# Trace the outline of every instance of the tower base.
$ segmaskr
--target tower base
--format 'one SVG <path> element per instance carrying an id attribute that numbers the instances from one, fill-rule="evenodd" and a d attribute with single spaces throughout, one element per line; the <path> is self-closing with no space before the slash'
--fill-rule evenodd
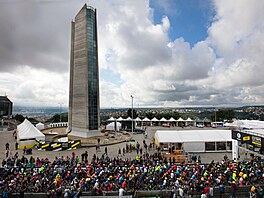
<path id="1" fill-rule="evenodd" d="M 90 130 L 84 129 L 73 127 L 72 128 L 72 129 L 70 133 L 68 135 L 76 136 L 78 137 L 87 138 L 96 136 L 100 136 L 102 135 L 100 131 L 98 130 Z"/>

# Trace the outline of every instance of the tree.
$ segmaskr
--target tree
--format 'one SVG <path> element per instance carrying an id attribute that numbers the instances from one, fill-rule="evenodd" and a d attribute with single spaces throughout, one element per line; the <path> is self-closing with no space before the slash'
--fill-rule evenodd
<path id="1" fill-rule="evenodd" d="M 138 114 L 136 110 L 134 108 L 133 111 L 133 119 L 137 118 L 138 116 Z M 130 109 L 132 108 L 128 109 L 127 114 L 127 116 L 132 118 L 132 109 Z"/>
<path id="2" fill-rule="evenodd" d="M 214 121 L 215 121 L 215 117 L 216 119 L 216 121 L 232 120 L 235 116 L 235 114 L 234 110 L 226 109 L 219 109 L 211 115 L 211 120 Z"/>
<path id="3" fill-rule="evenodd" d="M 20 114 L 16 114 L 14 118 L 16 118 L 14 119 L 22 123 L 25 119 L 25 117 L 24 116 Z"/>
<path id="4" fill-rule="evenodd" d="M 154 114 L 151 112 L 147 112 L 145 116 L 149 119 L 152 120 L 150 119 L 154 118 Z"/>
<path id="5" fill-rule="evenodd" d="M 67 122 L 68 120 L 68 114 L 66 113 L 67 114 L 63 114 L 59 115 L 61 114 L 56 114 L 51 118 L 47 121 L 49 122 L 60 122 L 60 120 L 63 122 Z"/>

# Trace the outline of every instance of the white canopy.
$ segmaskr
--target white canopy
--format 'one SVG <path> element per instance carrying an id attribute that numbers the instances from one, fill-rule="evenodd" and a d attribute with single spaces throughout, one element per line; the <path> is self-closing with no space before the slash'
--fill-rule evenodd
<path id="1" fill-rule="evenodd" d="M 163 117 L 159 120 L 162 122 L 166 122 L 169 121 L 165 118 Z"/>
<path id="2" fill-rule="evenodd" d="M 146 117 L 141 121 L 145 122 L 149 122 L 150 120 L 150 119 Z"/>
<path id="3" fill-rule="evenodd" d="M 180 117 L 177 121 L 179 122 L 182 121 L 186 121 L 184 120 Z"/>
<path id="4" fill-rule="evenodd" d="M 107 125 L 106 126 L 106 130 L 115 130 L 119 131 L 121 127 L 121 123 L 120 122 L 116 122 L 116 129 L 115 126 L 115 122 L 112 122 Z"/>
<path id="5" fill-rule="evenodd" d="M 160 143 L 175 143 L 194 142 L 211 142 L 232 141 L 231 134 L 231 130 L 184 130 L 180 131 L 168 130 L 158 130 L 155 134 L 156 137 Z"/>
<path id="6" fill-rule="evenodd" d="M 44 124 L 39 122 L 40 123 L 36 124 L 36 128 L 40 130 L 45 128 Z"/>
<path id="7" fill-rule="evenodd" d="M 188 117 L 186 121 L 188 122 L 192 122 L 193 120 L 192 119 Z"/>
<path id="8" fill-rule="evenodd" d="M 128 121 L 132 121 L 131 117 L 129 117 L 125 120 Z"/>
<path id="9" fill-rule="evenodd" d="M 167 121 L 173 122 L 177 121 L 172 117 Z"/>
<path id="10" fill-rule="evenodd" d="M 153 122 L 158 122 L 159 120 L 155 117 L 150 120 Z"/>
<path id="11" fill-rule="evenodd" d="M 45 140 L 45 135 L 42 133 L 32 124 L 26 119 L 25 118 L 24 122 L 17 126 L 18 131 L 18 135 L 17 136 L 18 140 L 29 139 L 35 139 L 39 141 L 40 140 Z"/>
<path id="12" fill-rule="evenodd" d="M 113 117 L 111 117 L 107 120 L 111 122 L 117 120 Z"/>
<path id="13" fill-rule="evenodd" d="M 230 124 L 230 126 L 231 126 L 243 129 L 264 129 L 264 121 L 254 120 L 237 120 Z"/>
<path id="14" fill-rule="evenodd" d="M 138 117 L 134 120 L 137 121 L 143 121 Z"/>
<path id="15" fill-rule="evenodd" d="M 120 117 L 116 120 L 118 121 L 122 121 L 125 120 L 121 117 Z"/>

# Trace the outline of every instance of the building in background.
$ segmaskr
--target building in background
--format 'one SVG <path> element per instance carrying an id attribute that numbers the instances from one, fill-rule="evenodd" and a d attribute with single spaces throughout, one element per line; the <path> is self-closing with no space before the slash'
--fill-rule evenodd
<path id="1" fill-rule="evenodd" d="M 12 114 L 13 103 L 6 97 L 8 96 L 0 96 L 0 118 L 3 118 L 1 117 L 6 116 L 7 118 L 11 118 Z"/>
<path id="2" fill-rule="evenodd" d="M 99 79 L 98 56 L 97 22 L 96 9 L 85 4 L 75 17 L 75 21 L 72 21 L 71 34 L 71 51 L 70 64 L 69 109 L 68 132 L 72 135 L 82 137 L 88 137 L 100 135 L 99 128 L 100 120 L 99 111 L 100 107 L 99 100 Z"/>

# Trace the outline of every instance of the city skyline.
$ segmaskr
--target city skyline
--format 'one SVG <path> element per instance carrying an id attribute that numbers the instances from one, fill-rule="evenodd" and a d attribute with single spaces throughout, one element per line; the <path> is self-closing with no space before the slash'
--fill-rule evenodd
<path id="1" fill-rule="evenodd" d="M 257 105 L 264 104 L 264 80 L 261 75 L 264 70 L 263 64 L 264 42 L 264 26 L 263 17 L 264 1 L 211 1 L 191 0 L 187 2 L 181 0 L 147 1 L 91 0 L 88 4 L 98 9 L 98 43 L 100 72 L 100 103 L 102 108 L 131 107 L 131 94 L 134 98 L 134 106 L 139 107 L 225 106 Z M 25 1 L 11 0 L 0 0 L 0 76 L 0 95 L 7 94 L 14 105 L 57 106 L 59 102 L 68 105 L 70 49 L 70 22 L 78 11 L 87 1 L 78 0 L 74 2 L 68 0 L 62 1 L 38 0 Z"/>

